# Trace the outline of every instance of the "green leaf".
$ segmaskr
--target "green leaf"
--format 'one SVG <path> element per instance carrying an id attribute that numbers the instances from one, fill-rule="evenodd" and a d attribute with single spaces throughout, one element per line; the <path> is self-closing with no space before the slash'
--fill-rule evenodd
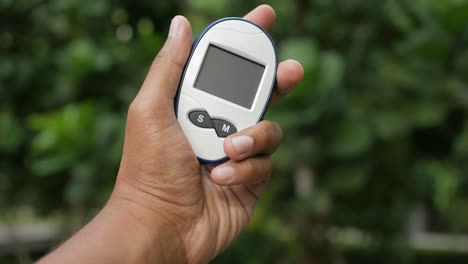
<path id="1" fill-rule="evenodd" d="M 323 149 L 331 156 L 339 158 L 352 158 L 363 154 L 370 149 L 373 140 L 372 138 L 372 134 L 368 126 L 364 123 L 358 120 L 345 120 L 341 121 L 338 121 L 334 126 L 327 129 L 326 131 Z"/>
<path id="2" fill-rule="evenodd" d="M 411 17 L 408 13 L 407 9 L 403 7 L 400 1 L 396 0 L 388 0 L 390 1 L 385 1 L 384 5 L 386 10 L 385 14 L 388 20 L 397 28 L 401 31 L 403 32 L 407 32 L 412 29 L 414 23 Z"/>
<path id="3" fill-rule="evenodd" d="M 332 190 L 337 193 L 346 194 L 352 194 L 361 191 L 367 182 L 370 170 L 369 165 L 356 163 L 349 166 L 341 166 L 333 167 L 327 174 L 326 181 L 327 179 L 327 186 Z"/>
<path id="4" fill-rule="evenodd" d="M 456 156 L 463 159 L 467 159 L 468 157 L 468 122 L 465 122 L 463 129 L 461 131 L 454 140 L 453 151 Z"/>
<path id="5" fill-rule="evenodd" d="M 96 115 L 94 106 L 88 103 L 85 103 L 76 105 L 74 104 L 69 105 L 58 111 L 46 114 L 35 114 L 28 117 L 30 128 L 40 133 L 33 139 L 33 149 L 38 153 L 50 151 L 56 151 L 62 149 L 66 149 L 78 143 L 78 146 L 85 146 L 93 142 Z"/>
<path id="6" fill-rule="evenodd" d="M 228 0 L 190 0 L 190 2 L 193 6 L 195 9 L 199 9 L 207 11 L 213 14 L 217 14 L 222 13 L 229 2 Z"/>
<path id="7" fill-rule="evenodd" d="M 54 175 L 56 173 L 62 172 L 67 169 L 71 167 L 74 163 L 76 159 L 72 152 L 68 153 L 61 153 L 57 155 L 51 155 L 41 158 L 37 158 L 31 161 L 31 168 L 35 174 L 42 177 L 46 177 Z"/>
<path id="8" fill-rule="evenodd" d="M 24 140 L 25 133 L 19 121 L 11 112 L 7 111 L 0 111 L 0 151 L 10 152 L 14 152 L 20 145 Z"/>
<path id="9" fill-rule="evenodd" d="M 435 102 L 426 102 L 420 101 L 422 102 L 412 104 L 409 108 L 407 113 L 411 118 L 415 125 L 422 127 L 432 127 L 438 125 L 443 121 L 447 111 L 447 108 L 443 104 Z"/>
<path id="10" fill-rule="evenodd" d="M 459 184 L 459 179 L 460 173 L 456 167 L 449 163 L 436 160 L 432 160 L 420 164 L 420 169 L 426 176 L 431 178 L 433 182 L 433 189 L 434 191 L 432 199 L 437 209 L 443 214 L 447 212 L 450 208 L 452 201 L 456 198 L 457 191 Z"/>
<path id="11" fill-rule="evenodd" d="M 322 57 L 320 62 L 319 79 L 317 85 L 317 87 L 313 89 L 316 90 L 318 94 L 323 94 L 329 92 L 333 89 L 337 88 L 341 82 L 343 78 L 344 72 L 344 64 L 343 59 L 341 55 L 335 52 L 328 51 L 321 54 Z"/>
<path id="12" fill-rule="evenodd" d="M 73 166 L 72 172 L 71 179 L 69 183 L 66 188 L 65 197 L 68 203 L 72 205 L 79 204 L 83 204 L 93 193 L 93 185 L 94 183 L 93 178 L 99 176 L 96 173 L 96 167 L 91 163 L 82 163 L 77 165 Z"/>
<path id="13" fill-rule="evenodd" d="M 410 128 L 409 120 L 405 117 L 400 114 L 399 112 L 392 109 L 393 110 L 385 110 L 377 112 L 373 115 L 371 122 L 376 131 L 378 136 L 383 139 L 387 140 L 392 138 L 401 136 L 407 133 Z"/>
<path id="14" fill-rule="evenodd" d="M 305 72 L 310 72 L 314 70 L 318 66 L 320 61 L 318 48 L 314 39 L 310 38 L 291 38 L 286 41 L 282 42 L 279 48 L 279 56 L 281 60 L 288 59 L 294 59 L 300 62 L 303 66 Z"/>

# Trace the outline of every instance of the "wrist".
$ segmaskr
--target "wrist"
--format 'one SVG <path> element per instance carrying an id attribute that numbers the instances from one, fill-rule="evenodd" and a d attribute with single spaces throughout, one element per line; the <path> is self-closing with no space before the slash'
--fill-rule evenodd
<path id="1" fill-rule="evenodd" d="M 128 195 L 132 195 L 126 191 L 130 191 L 116 187 L 108 203 L 103 211 L 107 211 L 111 216 L 117 215 L 125 219 L 125 226 L 120 227 L 129 230 L 131 234 L 128 242 L 128 248 L 132 251 L 130 254 L 135 257 L 133 263 L 185 263 L 186 255 L 183 240 L 176 225 L 168 220 L 152 208 L 146 207 L 133 199 L 128 199 Z"/>
<path id="2" fill-rule="evenodd" d="M 185 249 L 177 233 L 165 220 L 155 218 L 137 204 L 113 194 L 106 205 L 96 217 L 75 235 L 57 249 L 42 259 L 39 263 L 185 263 Z"/>

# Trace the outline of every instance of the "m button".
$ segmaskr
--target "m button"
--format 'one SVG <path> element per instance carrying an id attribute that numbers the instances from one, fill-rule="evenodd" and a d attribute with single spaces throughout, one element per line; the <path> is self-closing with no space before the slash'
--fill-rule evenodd
<path id="1" fill-rule="evenodd" d="M 228 136 L 237 132 L 237 128 L 231 123 L 227 121 L 219 119 L 212 119 L 213 124 L 216 132 L 218 136 L 223 138 Z"/>
<path id="2" fill-rule="evenodd" d="M 189 114 L 189 118 L 192 123 L 197 126 L 203 128 L 213 128 L 213 125 L 211 119 L 209 115 L 206 111 L 194 111 Z"/>

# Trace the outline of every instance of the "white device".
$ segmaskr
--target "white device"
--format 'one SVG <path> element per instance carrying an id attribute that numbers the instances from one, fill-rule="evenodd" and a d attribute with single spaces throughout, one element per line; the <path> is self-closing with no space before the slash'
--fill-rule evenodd
<path id="1" fill-rule="evenodd" d="M 201 163 L 219 163 L 228 159 L 224 151 L 223 145 L 225 137 L 256 124 L 262 119 L 267 107 L 276 82 L 277 63 L 277 54 L 274 42 L 267 32 L 257 25 L 241 18 L 225 18 L 214 22 L 205 29 L 194 42 L 190 56 L 187 62 L 179 84 L 179 88 L 175 101 L 175 112 L 179 122 L 195 153 Z"/>

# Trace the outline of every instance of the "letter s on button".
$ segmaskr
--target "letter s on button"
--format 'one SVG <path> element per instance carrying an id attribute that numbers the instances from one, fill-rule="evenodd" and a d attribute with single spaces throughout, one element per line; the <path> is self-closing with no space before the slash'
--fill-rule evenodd
<path id="1" fill-rule="evenodd" d="M 199 115 L 197 121 L 200 123 L 202 123 L 204 119 L 204 116 L 203 115 Z"/>
<path id="2" fill-rule="evenodd" d="M 206 111 L 194 111 L 189 113 L 189 120 L 195 125 L 202 128 L 213 128 L 213 125 L 210 117 Z"/>

